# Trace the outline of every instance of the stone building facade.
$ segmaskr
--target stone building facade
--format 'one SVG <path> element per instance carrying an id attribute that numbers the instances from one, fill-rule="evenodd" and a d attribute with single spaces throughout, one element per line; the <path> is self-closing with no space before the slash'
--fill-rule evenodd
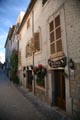
<path id="1" fill-rule="evenodd" d="M 5 67 L 7 75 L 8 75 L 10 67 L 10 58 L 12 49 L 11 45 L 12 47 L 11 43 L 11 39 L 13 32 L 15 28 L 15 25 L 13 25 L 13 26 L 9 28 L 9 30 L 5 44 L 4 48 L 5 46 Z"/>
<path id="2" fill-rule="evenodd" d="M 10 63 L 10 57 L 12 53 L 13 49 L 14 50 L 18 51 L 19 43 L 19 41 L 18 41 L 20 38 L 21 37 L 17 35 L 17 31 L 19 27 L 21 22 L 24 15 L 24 13 L 25 12 L 21 11 L 18 16 L 16 20 L 15 26 L 14 24 L 12 27 L 10 27 L 7 37 L 5 45 L 5 56 L 6 68 L 8 76 L 10 73 L 10 66 L 11 68 Z"/>
<path id="3" fill-rule="evenodd" d="M 80 74 L 79 76 L 80 68 L 80 49 L 79 45 L 80 41 L 80 35 L 79 33 L 80 29 L 79 31 L 80 27 L 80 11 L 79 13 L 80 9 L 80 1 L 78 0 L 74 1 L 76 0 L 70 0 L 72 1 L 67 1 L 65 4 L 64 11 L 65 9 L 65 19 L 66 35 L 67 45 L 68 51 L 67 49 L 68 53 L 69 60 L 71 57 L 74 62 L 74 70 L 73 70 L 69 68 L 69 72 L 70 88 L 70 95 L 72 99 L 72 111 L 74 112 L 78 110 L 80 110 L 80 91 L 79 93 L 80 89 Z"/>
<path id="4" fill-rule="evenodd" d="M 11 45 L 12 43 L 11 48 L 12 46 L 12 52 L 15 48 L 15 50 L 18 50 L 19 45 L 18 41 L 19 37 L 17 34 L 17 31 L 23 18 L 24 14 L 23 10 L 22 12 L 21 10 L 16 20 L 15 27 L 15 28 L 12 35 L 11 42 L 12 40 Z"/>
<path id="5" fill-rule="evenodd" d="M 79 93 L 80 87 L 80 74 L 79 76 L 80 68 L 80 44 L 79 46 L 80 40 L 80 33 L 79 35 L 80 27 L 80 1 L 78 0 L 48 0 L 31 0 L 31 1 L 27 9 L 20 26 L 17 33 L 20 37 L 19 42 L 19 62 L 18 69 L 19 75 L 21 79 L 22 85 L 35 93 L 40 99 L 60 108 L 71 114 L 72 113 L 78 110 L 80 110 L 80 91 Z"/>

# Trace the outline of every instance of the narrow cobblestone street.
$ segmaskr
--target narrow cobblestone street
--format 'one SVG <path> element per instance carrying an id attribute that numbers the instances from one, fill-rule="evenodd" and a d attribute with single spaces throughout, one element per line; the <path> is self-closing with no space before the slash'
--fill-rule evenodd
<path id="1" fill-rule="evenodd" d="M 55 110 L 46 104 L 42 103 L 41 102 L 39 99 L 27 90 L 26 90 L 21 87 L 17 87 L 11 82 L 10 82 L 4 73 L 5 72 L 0 71 L 0 120 L 69 120 L 66 116 L 66 115 L 56 112 Z"/>

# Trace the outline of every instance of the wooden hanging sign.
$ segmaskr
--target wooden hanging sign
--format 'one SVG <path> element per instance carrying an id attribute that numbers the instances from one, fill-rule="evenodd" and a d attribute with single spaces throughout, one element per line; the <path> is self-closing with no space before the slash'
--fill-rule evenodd
<path id="1" fill-rule="evenodd" d="M 48 59 L 48 62 L 49 66 L 53 68 L 62 67 L 64 68 L 65 67 L 67 62 L 66 61 L 66 57 L 64 57 L 58 60 L 54 61 L 52 59 Z"/>

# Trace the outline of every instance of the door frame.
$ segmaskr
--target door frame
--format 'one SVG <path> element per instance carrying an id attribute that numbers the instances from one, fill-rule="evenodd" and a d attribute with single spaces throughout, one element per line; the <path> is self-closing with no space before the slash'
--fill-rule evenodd
<path id="1" fill-rule="evenodd" d="M 31 71 L 32 72 L 32 70 L 27 70 L 26 73 L 27 71 L 26 75 L 27 74 L 27 87 L 31 92 L 32 90 L 32 83 L 30 84 L 28 83 L 29 81 L 29 72 Z M 33 73 L 31 73 L 31 74 L 32 74 Z M 31 76 L 30 75 L 30 77 L 31 77 Z"/>
<path id="2" fill-rule="evenodd" d="M 62 88 L 62 85 L 63 83 L 62 83 L 62 80 L 63 78 L 62 78 L 62 71 L 64 71 L 64 69 L 55 69 L 55 70 L 53 70 L 53 74 L 54 74 L 54 89 L 55 89 L 55 105 L 64 110 L 66 110 L 66 92 L 65 92 L 65 100 L 61 98 L 63 98 L 63 92 L 62 91 L 64 91 L 62 90 L 63 88 Z M 60 71 L 60 97 L 57 98 L 57 96 L 56 96 L 56 79 L 55 79 L 55 71 Z M 65 77 L 64 77 L 64 84 L 65 84 Z M 66 91 L 66 85 L 64 86 L 65 87 L 65 91 Z M 62 103 L 56 103 L 61 101 Z M 65 105 L 62 105 L 62 103 Z M 57 99 L 58 99 L 58 100 Z M 56 101 L 57 100 L 57 101 Z"/>

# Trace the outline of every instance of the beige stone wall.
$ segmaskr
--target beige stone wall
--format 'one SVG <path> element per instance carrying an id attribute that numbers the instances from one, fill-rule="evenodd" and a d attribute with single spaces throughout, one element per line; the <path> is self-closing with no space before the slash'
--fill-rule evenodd
<path id="1" fill-rule="evenodd" d="M 26 46 L 28 42 L 32 37 L 32 23 L 31 25 L 32 21 L 31 22 L 32 19 L 31 14 L 29 15 L 30 19 L 30 28 L 27 29 L 27 20 L 25 23 L 20 33 L 21 37 L 21 40 L 19 42 L 19 49 L 21 52 L 21 60 L 22 66 L 27 66 L 27 65 L 28 60 L 30 65 L 31 59 L 32 58 L 26 59 Z"/>
<path id="2" fill-rule="evenodd" d="M 47 67 L 48 70 L 48 60 L 50 56 L 50 43 L 49 38 L 50 40 L 49 35 L 49 20 L 51 20 L 55 14 L 59 14 L 58 13 L 61 12 L 60 14 L 64 14 L 61 11 L 62 11 L 64 10 L 61 10 L 62 8 L 64 1 L 65 0 L 61 0 L 60 2 L 57 0 L 56 1 L 50 0 L 42 7 L 42 1 L 38 0 L 33 9 L 34 11 L 34 32 L 38 32 L 36 31 L 40 32 L 40 39 L 41 51 L 38 53 L 34 55 L 34 63 L 35 65 L 42 64 Z M 50 85 L 52 81 L 50 83 L 50 80 L 48 76 L 47 79 L 45 83 L 47 87 L 46 86 L 45 90 L 43 90 L 38 87 L 38 89 L 36 86 L 36 95 L 40 97 L 41 100 L 42 98 L 42 100 L 47 102 L 51 104 L 52 100 L 51 102 L 52 98 L 51 100 L 52 96 L 52 92 L 50 86 L 53 86 L 51 85 Z M 62 20 L 63 22 L 64 17 Z M 58 10 L 60 10 L 59 12 Z M 64 27 L 63 28 L 64 30 Z M 64 39 L 64 36 L 63 37 Z"/>
<path id="3" fill-rule="evenodd" d="M 66 33 L 66 37 L 68 48 L 68 54 L 69 58 L 73 58 L 71 59 L 73 60 L 75 65 L 75 69 L 73 70 L 70 69 L 70 88 L 72 100 L 72 108 L 73 112 L 79 109 L 80 109 L 80 1 L 78 0 L 67 0 L 67 1 L 64 6 L 65 15 L 65 19 Z"/>
<path id="4" fill-rule="evenodd" d="M 40 52 L 34 54 L 34 65 L 37 66 L 38 64 L 42 64 L 48 68 L 48 59 L 50 56 L 50 43 L 49 38 L 50 40 L 49 33 L 49 23 L 51 19 L 54 19 L 52 18 L 58 14 L 58 13 L 61 14 L 61 24 L 63 24 L 62 27 L 63 35 L 62 37 L 63 43 L 65 47 L 63 47 L 63 48 L 65 52 L 66 55 L 66 51 L 65 40 L 66 40 L 65 35 L 64 18 L 63 13 L 64 15 L 63 6 L 64 0 L 58 1 L 59 0 L 52 1 L 54 0 L 48 0 L 48 1 L 42 8 L 42 1 L 40 0 L 38 0 L 35 5 L 33 9 L 28 18 L 30 18 L 30 27 L 27 31 L 27 19 L 22 29 L 20 35 L 21 33 L 21 38 L 19 50 L 21 51 L 21 55 L 22 67 L 25 66 L 32 64 L 33 58 L 32 60 L 32 56 L 28 58 L 25 57 L 25 52 L 26 52 L 25 50 L 27 42 L 31 39 L 32 36 L 32 15 L 34 18 L 33 17 L 34 21 L 34 32 L 33 30 L 34 34 L 35 32 L 39 32 L 40 34 L 40 42 L 41 48 Z M 46 92 L 42 92 L 42 90 L 38 88 L 38 91 L 40 92 L 35 93 L 38 95 L 39 94 L 39 96 L 44 96 L 40 98 L 43 98 L 41 99 L 45 98 L 46 100 L 46 96 L 43 94 L 47 94 L 47 98 L 48 97 L 50 102 L 51 102 L 52 92 L 50 86 L 52 86 L 49 77 L 47 77 L 47 82 L 45 83 L 47 87 L 45 89 Z M 31 14 L 35 13 L 34 14 L 34 15 Z"/>
<path id="5" fill-rule="evenodd" d="M 72 103 L 73 107 L 72 105 L 73 112 L 75 112 L 79 110 L 80 110 L 80 63 L 75 63 L 75 69 L 73 75 L 70 74 L 70 83 L 71 91 Z M 71 72 L 70 71 L 70 73 L 71 73 Z"/>
<path id="6" fill-rule="evenodd" d="M 66 30 L 66 34 L 68 47 L 68 51 L 69 57 L 71 57 L 75 62 L 79 62 L 80 60 L 80 43 L 79 45 L 80 41 L 80 1 L 78 0 L 68 0 L 65 4 L 64 8 L 65 12 L 65 16 Z"/>
<path id="7" fill-rule="evenodd" d="M 51 104 L 49 100 L 48 92 L 42 89 L 42 91 L 40 88 L 36 87 L 35 90 L 36 97 L 37 95 L 39 97 L 41 101 L 46 102 L 49 104 Z"/>
<path id="8" fill-rule="evenodd" d="M 26 51 L 26 45 L 28 41 L 32 38 L 32 17 L 34 17 L 34 33 L 36 32 L 40 32 L 40 42 L 41 48 L 40 52 L 34 54 L 34 65 L 42 64 L 48 68 L 48 61 L 47 61 L 50 56 L 50 50 L 49 31 L 49 22 L 59 13 L 61 17 L 61 27 L 62 37 L 63 51 L 66 57 L 72 58 L 75 63 L 76 67 L 75 71 L 71 71 L 70 69 L 70 74 L 69 78 L 65 78 L 66 90 L 66 102 L 67 110 L 75 110 L 75 105 L 78 103 L 76 102 L 77 100 L 79 104 L 79 97 L 78 93 L 80 89 L 80 77 L 79 75 L 80 67 L 78 66 L 80 62 L 80 23 L 80 4 L 79 0 L 48 0 L 48 1 L 42 8 L 42 1 L 40 0 L 38 0 L 35 5 L 28 18 L 30 18 L 30 26 L 27 30 L 27 19 L 20 33 L 21 35 L 21 39 L 19 43 L 20 43 L 19 49 L 21 52 L 21 57 L 22 67 L 25 66 L 32 64 L 33 58 L 32 60 L 32 56 L 28 58 L 25 57 Z M 46 85 L 47 83 L 47 88 L 44 90 L 47 90 L 47 92 L 40 91 L 42 90 L 38 88 L 36 88 L 36 94 L 43 99 L 47 98 L 48 96 L 51 101 L 52 95 L 51 82 L 52 82 L 50 77 L 48 75 Z M 67 66 L 65 69 L 65 72 L 66 70 L 69 74 L 68 63 Z M 45 93 L 47 93 L 47 96 L 45 96 Z M 72 102 L 71 100 L 70 96 L 71 98 L 72 96 Z M 34 12 L 34 16 L 33 14 Z"/>
<path id="9" fill-rule="evenodd" d="M 20 12 L 16 20 L 16 24 L 19 23 L 21 23 L 22 20 L 25 13 L 26 12 L 21 11 Z"/>

